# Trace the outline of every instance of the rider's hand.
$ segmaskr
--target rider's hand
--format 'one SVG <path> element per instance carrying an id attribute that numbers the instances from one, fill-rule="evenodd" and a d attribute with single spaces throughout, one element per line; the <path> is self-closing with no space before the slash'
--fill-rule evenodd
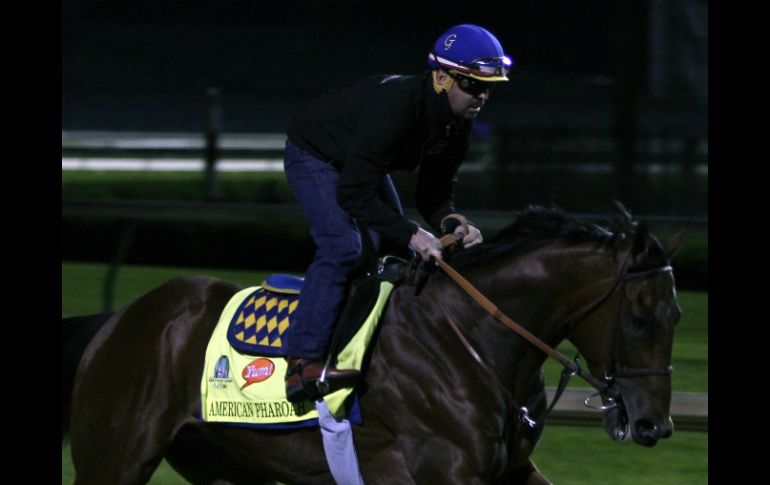
<path id="1" fill-rule="evenodd" d="M 483 238 L 479 229 L 471 225 L 468 225 L 468 232 L 466 235 L 463 226 L 459 226 L 455 229 L 453 234 L 458 241 L 462 238 L 463 247 L 467 248 L 480 243 L 483 242 Z"/>
<path id="2" fill-rule="evenodd" d="M 442 259 L 442 252 L 443 248 L 440 240 L 429 232 L 421 228 L 418 228 L 417 232 L 410 238 L 409 247 L 421 255 L 424 261 L 429 261 L 431 256 L 437 259 Z"/>

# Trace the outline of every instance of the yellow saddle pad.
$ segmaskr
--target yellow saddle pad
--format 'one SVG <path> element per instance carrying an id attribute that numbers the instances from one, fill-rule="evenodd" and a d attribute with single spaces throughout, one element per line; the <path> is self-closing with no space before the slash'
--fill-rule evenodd
<path id="1" fill-rule="evenodd" d="M 266 309 L 272 292 L 260 293 L 263 287 L 250 287 L 240 291 L 231 298 L 221 315 L 207 348 L 201 386 L 201 416 L 204 421 L 263 427 L 280 428 L 318 425 L 318 414 L 312 402 L 292 403 L 286 400 L 284 382 L 287 364 L 281 353 L 280 335 L 284 334 L 290 325 L 288 316 L 296 305 L 296 300 L 282 304 L 281 295 Z M 372 311 L 350 341 L 338 355 L 337 367 L 361 370 L 363 359 L 386 303 L 394 287 L 391 282 L 381 281 L 378 298 Z M 339 390 L 323 397 L 329 409 L 336 418 L 347 417 L 352 423 L 361 422 L 357 399 L 352 387 Z M 260 343 L 266 347 L 262 354 L 233 349 L 228 332 L 239 340 Z M 271 318 L 266 315 L 260 327 L 260 308 L 270 311 L 274 311 L 274 323 L 270 324 Z M 265 296 L 264 301 L 259 301 L 260 295 Z"/>

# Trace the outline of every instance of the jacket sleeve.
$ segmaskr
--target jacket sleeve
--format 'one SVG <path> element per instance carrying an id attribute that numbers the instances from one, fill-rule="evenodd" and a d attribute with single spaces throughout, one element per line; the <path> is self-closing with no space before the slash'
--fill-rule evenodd
<path id="1" fill-rule="evenodd" d="M 417 223 L 408 219 L 389 206 L 377 195 L 376 190 L 383 178 L 388 172 L 388 166 L 398 148 L 406 139 L 413 122 L 408 98 L 396 95 L 392 92 L 386 93 L 375 93 L 363 108 L 359 124 L 349 148 L 348 154 L 342 165 L 337 192 L 337 199 L 340 206 L 354 217 L 357 222 L 380 233 L 402 245 L 407 245 L 411 237 L 419 227 Z"/>

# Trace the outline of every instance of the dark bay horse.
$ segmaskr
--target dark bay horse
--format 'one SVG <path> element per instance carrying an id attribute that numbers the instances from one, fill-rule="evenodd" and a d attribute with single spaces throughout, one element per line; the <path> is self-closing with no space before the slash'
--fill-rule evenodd
<path id="1" fill-rule="evenodd" d="M 63 436 L 69 433 L 77 484 L 145 484 L 163 458 L 191 483 L 262 483 L 319 484 L 334 483 L 325 460 L 319 429 L 269 431 L 208 424 L 198 420 L 201 376 L 206 345 L 222 309 L 240 286 L 207 277 L 188 277 L 172 280 L 146 293 L 113 315 L 64 319 L 63 403 L 66 409 Z M 497 322 L 441 271 L 433 274 L 418 297 L 409 285 L 397 286 L 387 304 L 359 393 L 364 422 L 352 428 L 363 477 L 367 484 L 498 483 L 503 484 L 548 483 L 529 460 L 543 429 L 546 405 L 542 370 L 546 355 L 514 332 Z M 669 262 L 681 243 L 680 237 L 664 246 L 623 210 L 605 228 L 581 221 L 559 210 L 531 207 L 490 241 L 454 254 L 451 264 L 504 312 L 552 347 L 567 338 L 580 350 L 592 375 L 607 385 L 602 398 L 615 403 L 604 415 L 604 428 L 614 440 L 630 437 L 647 447 L 672 434 L 670 373 L 653 371 L 670 367 L 674 327 L 681 315 Z M 444 307 L 493 373 L 485 373 L 449 327 Z M 526 406 L 535 425 L 527 425 L 520 417 L 520 406 Z"/>

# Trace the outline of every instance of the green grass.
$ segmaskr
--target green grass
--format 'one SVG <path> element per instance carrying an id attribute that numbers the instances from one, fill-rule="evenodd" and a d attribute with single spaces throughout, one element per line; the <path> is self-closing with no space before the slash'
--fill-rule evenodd
<path id="1" fill-rule="evenodd" d="M 547 426 L 532 459 L 541 472 L 555 484 L 578 485 L 612 484 L 617 485 L 700 485 L 708 483 L 708 434 L 696 432 L 676 432 L 671 439 L 660 441 L 654 448 L 645 448 L 629 442 L 615 443 L 599 428 L 560 426 Z M 149 481 L 149 485 L 182 485 L 187 483 L 164 461 Z M 74 472 L 69 455 L 69 445 L 62 450 L 62 485 L 71 485 L 74 480 Z"/>
<path id="2" fill-rule="evenodd" d="M 186 485 L 190 483 L 183 479 L 180 475 L 176 473 L 170 465 L 164 460 L 147 483 L 150 485 Z M 74 468 L 70 456 L 70 448 L 68 444 L 62 448 L 62 485 L 70 485 L 74 483 L 75 475 Z"/>
<path id="3" fill-rule="evenodd" d="M 533 459 L 544 474 L 555 483 L 575 485 L 601 483 L 611 483 L 619 485 L 678 484 L 707 484 L 708 433 L 676 432 L 671 439 L 662 441 L 655 448 L 647 449 L 628 442 L 616 444 L 598 427 L 547 426 Z M 708 294 L 697 292 L 679 292 L 678 297 L 684 313 L 675 334 L 673 387 L 675 391 L 708 392 Z M 205 269 L 123 266 L 119 271 L 115 291 L 114 308 L 119 308 L 143 293 L 175 277 L 194 274 L 206 274 L 246 285 L 258 285 L 269 272 Z M 101 291 L 108 267 L 102 264 L 62 263 L 62 317 L 100 312 L 102 299 Z M 150 481 L 151 485 L 174 485 L 186 483 L 164 461 Z M 70 484 L 75 480 L 68 445 L 62 449 L 62 484 Z M 548 363 L 545 368 L 547 385 L 552 386 L 558 382 L 559 366 Z M 573 356 L 571 345 L 565 344 L 559 348 L 568 355 Z M 580 385 L 580 380 L 572 379 L 571 386 Z"/>
<path id="4" fill-rule="evenodd" d="M 600 427 L 546 426 L 542 437 L 532 457 L 533 461 L 543 474 L 555 484 L 578 485 L 610 484 L 617 485 L 702 485 L 708 483 L 708 433 L 694 432 L 675 432 L 671 438 L 660 441 L 654 448 L 645 448 L 628 441 L 616 444 Z"/>
<path id="5" fill-rule="evenodd" d="M 676 432 L 672 438 L 659 442 L 654 448 L 648 449 L 629 442 L 615 443 L 599 428 L 560 426 L 547 426 L 532 459 L 541 472 L 555 484 L 588 485 L 611 483 L 615 485 L 700 485 L 708 483 L 708 434 L 696 432 Z M 152 485 L 183 485 L 189 483 L 182 478 L 164 461 L 148 483 Z M 62 485 L 73 484 L 74 472 L 69 455 L 69 445 L 62 449 Z"/>
<path id="6" fill-rule="evenodd" d="M 120 308 L 137 297 L 167 281 L 181 276 L 198 275 L 206 275 L 245 285 L 259 285 L 269 272 L 198 268 L 157 267 L 124 265 L 120 267 L 114 290 L 113 310 Z M 62 263 L 62 317 L 102 312 L 102 290 L 108 270 L 107 265 L 99 263 Z"/>

